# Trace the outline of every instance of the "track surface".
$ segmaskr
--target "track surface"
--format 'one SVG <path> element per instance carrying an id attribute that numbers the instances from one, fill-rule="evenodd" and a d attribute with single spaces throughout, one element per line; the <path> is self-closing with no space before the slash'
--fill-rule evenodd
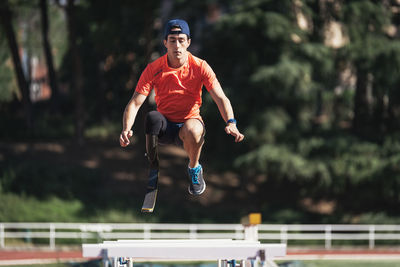
<path id="1" fill-rule="evenodd" d="M 304 260 L 327 259 L 352 259 L 363 260 L 361 259 L 369 260 L 373 259 L 382 260 L 388 259 L 400 261 L 400 249 L 372 250 L 360 250 L 356 249 L 346 250 L 323 250 L 289 249 L 287 255 L 283 260 Z M 70 251 L 39 251 L 7 250 L 0 250 L 0 265 L 33 264 L 76 261 L 84 261 L 89 260 L 82 257 L 82 251 L 78 250 Z"/>

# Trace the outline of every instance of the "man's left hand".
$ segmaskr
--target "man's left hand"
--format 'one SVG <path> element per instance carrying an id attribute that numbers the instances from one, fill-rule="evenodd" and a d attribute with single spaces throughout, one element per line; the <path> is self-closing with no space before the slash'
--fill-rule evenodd
<path id="1" fill-rule="evenodd" d="M 231 135 L 235 137 L 235 142 L 240 142 L 244 139 L 244 135 L 240 133 L 236 126 L 236 124 L 230 123 L 225 127 L 225 131 L 226 133 Z"/>

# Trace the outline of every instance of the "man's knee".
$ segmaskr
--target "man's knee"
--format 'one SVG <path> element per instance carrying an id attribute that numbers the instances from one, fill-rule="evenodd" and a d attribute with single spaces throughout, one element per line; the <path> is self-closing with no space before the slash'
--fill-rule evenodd
<path id="1" fill-rule="evenodd" d="M 199 120 L 195 119 L 191 119 L 187 121 L 186 121 L 183 127 L 182 126 L 181 136 L 183 140 L 199 143 L 203 142 L 204 131 L 204 127 L 202 123 Z"/>
<path id="2" fill-rule="evenodd" d="M 151 112 L 147 113 L 145 120 L 145 133 L 148 134 L 155 135 L 159 135 L 163 125 L 163 122 L 164 118 L 162 114 L 157 111 L 149 111 Z"/>

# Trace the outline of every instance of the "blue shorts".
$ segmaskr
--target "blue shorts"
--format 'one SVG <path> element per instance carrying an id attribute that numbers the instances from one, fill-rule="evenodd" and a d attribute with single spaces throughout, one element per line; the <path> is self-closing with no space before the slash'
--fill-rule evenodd
<path id="1" fill-rule="evenodd" d="M 183 142 L 179 136 L 179 132 L 181 128 L 184 124 L 184 122 L 172 122 L 166 119 L 166 117 L 157 111 L 152 111 L 147 114 L 145 122 L 146 134 L 158 135 L 158 139 L 159 143 L 164 145 L 168 144 L 172 144 L 183 147 Z M 205 134 L 205 127 L 203 121 L 199 120 L 203 124 L 204 132 L 203 137 Z"/>
<path id="2" fill-rule="evenodd" d="M 180 138 L 179 136 L 179 132 L 184 123 L 182 122 L 179 123 L 171 122 L 166 119 L 166 125 L 165 130 L 160 132 L 158 140 L 160 144 L 172 144 L 183 147 L 183 142 Z"/>

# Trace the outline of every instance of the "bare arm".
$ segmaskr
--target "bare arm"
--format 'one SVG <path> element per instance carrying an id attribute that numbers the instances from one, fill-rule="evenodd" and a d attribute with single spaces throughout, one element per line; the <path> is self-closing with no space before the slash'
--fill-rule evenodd
<path id="1" fill-rule="evenodd" d="M 130 142 L 129 138 L 132 137 L 133 133 L 131 129 L 135 121 L 136 116 L 139 109 L 144 102 L 147 97 L 148 96 L 138 93 L 135 91 L 132 97 L 126 107 L 123 116 L 123 128 L 119 139 L 121 147 L 125 147 L 130 144 Z"/>
<path id="2" fill-rule="evenodd" d="M 216 87 L 209 91 L 209 94 L 210 92 L 212 98 L 217 105 L 221 115 L 226 123 L 229 119 L 233 119 L 234 117 L 233 109 L 231 105 L 230 101 L 226 96 L 221 87 Z M 235 137 L 235 142 L 239 142 L 243 140 L 244 139 L 244 135 L 240 133 L 238 129 L 237 128 L 235 123 L 229 123 L 225 128 L 226 133 L 231 135 Z"/>

